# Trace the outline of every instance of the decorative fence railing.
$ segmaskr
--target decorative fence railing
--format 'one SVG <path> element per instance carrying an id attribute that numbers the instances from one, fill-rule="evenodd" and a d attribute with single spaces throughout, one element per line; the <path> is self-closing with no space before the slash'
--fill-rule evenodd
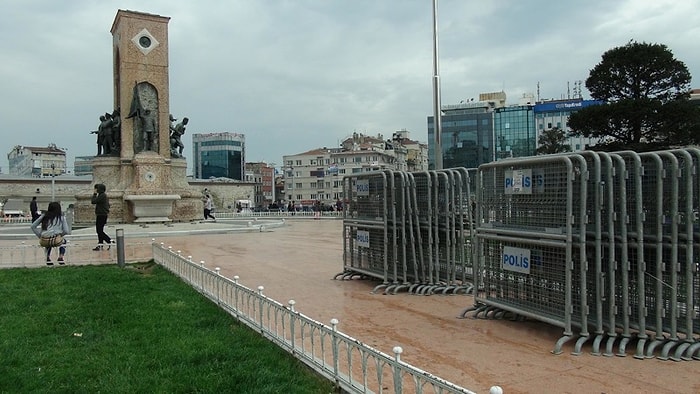
<path id="1" fill-rule="evenodd" d="M 211 269 L 206 267 L 203 262 L 197 263 L 162 244 L 153 243 L 153 260 L 170 271 L 246 325 L 293 355 L 323 376 L 333 381 L 340 389 L 354 393 L 473 393 L 468 390 L 401 361 L 402 349 L 398 346 L 393 349 L 394 355 L 386 354 L 338 331 L 338 321 L 333 318 L 328 326 L 295 310 L 295 302 L 291 299 L 286 306 L 264 295 L 262 285 L 255 290 L 246 287 L 238 282 L 238 276 L 231 279 L 221 275 L 219 268 Z M 491 392 L 499 392 L 500 388 L 494 385 Z"/>
<path id="2" fill-rule="evenodd" d="M 0 245 L 0 268 L 36 267 L 45 265 L 46 261 L 45 248 L 40 246 L 36 238 L 28 240 L 7 241 Z M 105 246 L 100 250 L 92 250 L 96 245 L 94 241 L 82 240 L 77 240 L 66 243 L 65 262 L 71 265 L 114 263 L 117 259 L 117 248 L 115 244 Z M 124 243 L 124 262 L 129 263 L 146 261 L 152 259 L 152 238 L 144 237 L 140 239 L 132 239 Z M 58 248 L 52 248 L 51 258 L 53 263 L 57 264 Z"/>

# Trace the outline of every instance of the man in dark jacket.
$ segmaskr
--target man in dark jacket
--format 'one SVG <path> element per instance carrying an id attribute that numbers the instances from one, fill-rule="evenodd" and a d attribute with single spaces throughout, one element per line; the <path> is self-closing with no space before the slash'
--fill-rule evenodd
<path id="1" fill-rule="evenodd" d="M 104 184 L 96 184 L 94 187 L 94 192 L 90 202 L 95 205 L 96 225 L 96 231 L 98 238 L 98 245 L 92 250 L 102 250 L 104 243 L 111 244 L 112 242 L 111 238 L 104 232 L 104 227 L 107 222 L 109 211 L 109 200 L 106 194 L 106 188 Z"/>
<path id="2" fill-rule="evenodd" d="M 36 197 L 37 196 L 33 196 L 31 201 L 30 204 L 30 211 L 32 219 L 32 222 L 36 221 L 36 220 L 40 215 L 37 204 Z"/>

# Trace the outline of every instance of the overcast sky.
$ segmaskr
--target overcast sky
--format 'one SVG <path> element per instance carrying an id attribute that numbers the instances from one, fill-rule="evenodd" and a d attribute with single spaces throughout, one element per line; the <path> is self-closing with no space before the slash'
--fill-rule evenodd
<path id="1" fill-rule="evenodd" d="M 412 138 L 427 143 L 427 116 L 432 116 L 433 32 L 432 0 L 226 0 L 216 1 L 0 0 L 0 144 L 2 173 L 7 173 L 7 155 L 14 145 L 47 146 L 50 142 L 67 149 L 70 167 L 74 157 L 96 154 L 96 137 L 87 133 L 97 128 L 99 115 L 113 110 L 111 26 L 118 8 L 169 16 L 170 111 L 176 118 L 189 117 L 184 152 L 191 169 L 191 134 L 229 131 L 246 135 L 246 161 L 268 161 L 282 165 L 282 156 L 300 153 L 318 147 L 333 147 L 354 132 L 390 137 L 395 130 L 408 129 Z M 666 44 L 678 60 L 683 61 L 693 76 L 693 88 L 700 88 L 700 0 L 479 1 L 463 0 L 438 0 L 440 79 L 443 105 L 454 104 L 486 92 L 505 91 L 511 105 L 528 92 L 543 99 L 564 98 L 573 93 L 575 81 L 584 81 L 583 98 L 590 98 L 584 82 L 605 51 L 633 41 Z"/>

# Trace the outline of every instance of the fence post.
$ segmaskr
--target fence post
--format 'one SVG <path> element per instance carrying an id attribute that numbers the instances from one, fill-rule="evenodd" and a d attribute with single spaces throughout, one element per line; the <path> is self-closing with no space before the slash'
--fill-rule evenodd
<path id="1" fill-rule="evenodd" d="M 396 346 L 392 349 L 395 355 L 395 361 L 393 366 L 394 378 L 394 392 L 397 394 L 403 394 L 402 385 L 401 373 L 400 362 L 400 356 L 403 350 L 400 346 Z"/>
<path id="2" fill-rule="evenodd" d="M 335 382 L 337 387 L 340 387 L 339 376 L 339 345 L 337 335 L 337 327 L 339 323 L 338 319 L 332 318 L 330 322 L 332 326 L 332 342 L 333 364 L 333 369 Z"/>
<path id="3" fill-rule="evenodd" d="M 221 280 L 220 267 L 216 267 L 215 269 L 216 273 L 216 295 L 217 305 L 221 305 L 220 296 L 220 286 Z"/>
<path id="4" fill-rule="evenodd" d="M 258 289 L 259 299 L 259 316 L 260 332 L 264 334 L 263 317 L 263 311 L 264 297 L 263 293 L 264 287 L 262 286 L 258 286 L 257 291 Z"/>
<path id="5" fill-rule="evenodd" d="M 290 336 L 292 354 L 294 355 L 296 354 L 295 339 L 296 314 L 295 307 L 296 301 L 292 299 L 288 303 L 290 311 Z"/>
<path id="6" fill-rule="evenodd" d="M 238 301 L 239 287 L 238 285 L 239 277 L 240 276 L 236 275 L 233 277 L 234 285 L 235 283 L 234 290 L 234 310 L 236 314 L 236 317 L 239 318 L 239 310 Z"/>

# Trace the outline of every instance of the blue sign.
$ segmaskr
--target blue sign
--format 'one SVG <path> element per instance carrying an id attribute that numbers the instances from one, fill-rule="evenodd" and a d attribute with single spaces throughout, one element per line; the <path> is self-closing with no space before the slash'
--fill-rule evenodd
<path id="1" fill-rule="evenodd" d="M 534 107 L 534 113 L 549 112 L 573 112 L 594 105 L 601 105 L 606 102 L 599 100 L 571 100 L 569 101 L 555 101 L 536 104 Z"/>

